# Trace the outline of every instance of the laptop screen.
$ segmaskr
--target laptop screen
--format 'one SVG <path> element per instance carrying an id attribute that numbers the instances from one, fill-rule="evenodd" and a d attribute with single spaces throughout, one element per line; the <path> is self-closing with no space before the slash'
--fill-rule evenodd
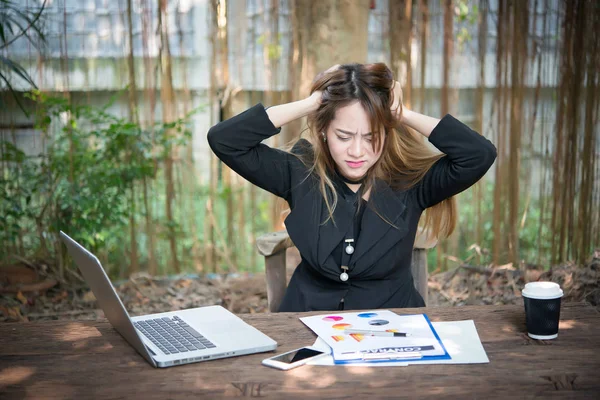
<path id="1" fill-rule="evenodd" d="M 149 362 L 156 367 L 156 365 L 138 334 L 130 319 L 129 315 L 114 288 L 97 257 L 82 246 L 62 231 L 61 230 L 60 235 L 67 248 L 69 253 L 81 271 L 85 280 L 89 285 L 106 317 L 114 328 Z"/>

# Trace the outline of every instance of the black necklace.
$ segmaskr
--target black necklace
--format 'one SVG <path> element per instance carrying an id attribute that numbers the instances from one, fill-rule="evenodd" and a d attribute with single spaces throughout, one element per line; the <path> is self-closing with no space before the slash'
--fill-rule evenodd
<path id="1" fill-rule="evenodd" d="M 349 179 L 345 177 L 339 172 L 337 168 L 336 168 L 335 172 L 341 180 L 348 184 L 361 184 L 364 182 L 365 178 L 365 177 L 362 178 L 354 181 Z"/>

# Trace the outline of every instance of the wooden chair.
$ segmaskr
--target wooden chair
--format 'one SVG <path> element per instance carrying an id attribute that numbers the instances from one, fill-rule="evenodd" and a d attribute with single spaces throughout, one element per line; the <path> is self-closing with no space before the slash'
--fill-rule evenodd
<path id="1" fill-rule="evenodd" d="M 287 286 L 286 257 L 286 250 L 294 245 L 286 231 L 280 231 L 265 234 L 257 238 L 257 246 L 259 253 L 265 257 L 265 267 L 267 288 L 268 304 L 270 312 L 276 312 L 279 308 Z M 426 235 L 423 231 L 419 230 L 417 234 L 413 250 L 411 270 L 416 288 L 427 304 L 427 282 L 428 278 L 427 259 L 427 250 L 432 248 L 437 244 L 437 240 L 427 240 Z"/>

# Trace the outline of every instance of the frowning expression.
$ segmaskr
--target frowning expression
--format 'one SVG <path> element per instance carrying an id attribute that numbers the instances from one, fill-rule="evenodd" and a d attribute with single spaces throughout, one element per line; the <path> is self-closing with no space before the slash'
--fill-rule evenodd
<path id="1" fill-rule="evenodd" d="M 331 155 L 340 173 L 349 180 L 358 180 L 364 177 L 368 171 L 379 159 L 381 155 L 385 138 L 383 137 L 379 144 L 379 149 L 375 150 L 372 143 L 372 136 L 369 117 L 365 110 L 359 102 L 354 102 L 336 110 L 335 117 L 330 124 L 326 134 L 328 147 Z"/>

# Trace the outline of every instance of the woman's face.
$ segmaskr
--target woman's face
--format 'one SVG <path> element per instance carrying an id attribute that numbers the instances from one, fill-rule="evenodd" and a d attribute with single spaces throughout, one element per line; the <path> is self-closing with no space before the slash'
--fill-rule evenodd
<path id="1" fill-rule="evenodd" d="M 358 180 L 364 177 L 369 169 L 377 162 L 381 155 L 385 138 L 386 137 L 382 137 L 378 151 L 373 150 L 370 122 L 368 115 L 358 101 L 336 110 L 335 118 L 330 124 L 326 133 L 327 143 L 328 147 L 339 172 L 348 179 L 353 180 Z"/>

